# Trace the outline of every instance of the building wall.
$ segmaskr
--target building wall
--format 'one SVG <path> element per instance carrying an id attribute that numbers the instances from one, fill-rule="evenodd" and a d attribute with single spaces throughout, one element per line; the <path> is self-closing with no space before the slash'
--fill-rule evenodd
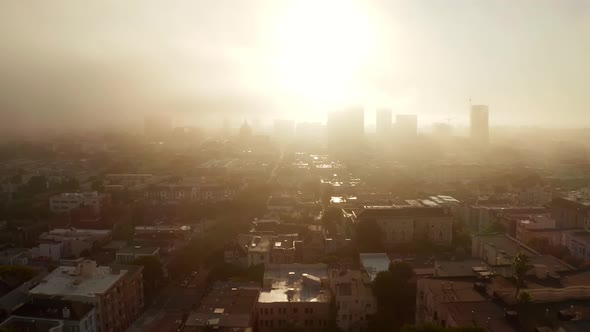
<path id="1" fill-rule="evenodd" d="M 311 330 L 320 330 L 328 326 L 331 319 L 330 314 L 330 303 L 324 302 L 284 302 L 262 303 L 258 302 L 258 331 L 263 332 L 269 332 L 290 326 L 305 328 L 306 331 Z"/>
<path id="2" fill-rule="evenodd" d="M 586 260 L 590 260 L 590 243 L 584 239 L 578 238 L 580 237 L 575 236 L 575 232 L 564 232 L 562 239 L 563 244 L 567 247 L 573 256 L 579 258 Z"/>
<path id="3" fill-rule="evenodd" d="M 377 223 L 384 235 L 384 241 L 385 245 L 392 245 L 411 242 L 417 240 L 426 240 L 437 243 L 451 244 L 452 238 L 452 216 L 447 217 L 417 218 L 402 217 L 398 218 L 378 219 Z"/>

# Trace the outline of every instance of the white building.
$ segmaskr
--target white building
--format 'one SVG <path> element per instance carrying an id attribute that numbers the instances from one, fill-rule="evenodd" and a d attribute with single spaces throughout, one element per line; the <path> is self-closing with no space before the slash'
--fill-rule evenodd
<path id="1" fill-rule="evenodd" d="M 144 305 L 143 294 L 142 266 L 125 266 L 117 268 L 106 266 L 97 266 L 96 262 L 87 260 L 76 266 L 60 266 L 47 275 L 38 285 L 28 292 L 33 299 L 57 299 L 92 304 L 96 310 L 96 323 L 98 332 L 109 332 L 124 331 L 140 315 Z"/>
<path id="2" fill-rule="evenodd" d="M 117 251 L 116 256 L 116 262 L 120 264 L 129 264 L 133 262 L 137 259 L 143 257 L 154 257 L 159 258 L 160 247 L 149 247 L 133 246 L 124 248 Z"/>
<path id="3" fill-rule="evenodd" d="M 54 229 L 48 232 L 42 233 L 39 237 L 39 246 L 32 249 L 33 257 L 48 257 L 53 260 L 57 260 L 68 257 L 79 257 L 85 251 L 89 252 L 95 248 L 97 248 L 111 240 L 112 230 L 91 230 L 70 228 L 68 229 Z"/>
<path id="4" fill-rule="evenodd" d="M 572 255 L 578 258 L 586 260 L 590 260 L 590 232 L 584 231 L 571 231 L 569 232 L 564 232 L 562 239 L 562 244 L 568 248 Z"/>
<path id="5" fill-rule="evenodd" d="M 108 200 L 108 194 L 100 194 L 94 190 L 94 192 L 74 193 L 63 193 L 50 197 L 49 202 L 51 212 L 58 213 L 66 213 L 83 206 L 90 207 L 94 213 L 99 213 Z"/>

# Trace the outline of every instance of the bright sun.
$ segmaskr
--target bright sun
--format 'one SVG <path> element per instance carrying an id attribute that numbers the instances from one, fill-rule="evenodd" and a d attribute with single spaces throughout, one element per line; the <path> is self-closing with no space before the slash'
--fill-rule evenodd
<path id="1" fill-rule="evenodd" d="M 318 107 L 331 107 L 354 100 L 357 73 L 361 70 L 374 46 L 374 32 L 367 13 L 355 2 L 350 0 L 298 0 L 292 2 L 278 22 L 276 27 L 278 51 L 275 64 L 275 69 L 282 88 L 289 93 Z"/>

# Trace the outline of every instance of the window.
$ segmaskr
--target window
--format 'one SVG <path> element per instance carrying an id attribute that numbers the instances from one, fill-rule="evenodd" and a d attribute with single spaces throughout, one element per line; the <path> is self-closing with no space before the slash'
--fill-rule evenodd
<path id="1" fill-rule="evenodd" d="M 264 314 L 267 315 L 269 314 L 269 309 L 267 308 L 264 309 Z"/>
<path id="2" fill-rule="evenodd" d="M 293 308 L 293 313 L 296 313 L 294 314 L 298 313 L 298 308 Z"/>

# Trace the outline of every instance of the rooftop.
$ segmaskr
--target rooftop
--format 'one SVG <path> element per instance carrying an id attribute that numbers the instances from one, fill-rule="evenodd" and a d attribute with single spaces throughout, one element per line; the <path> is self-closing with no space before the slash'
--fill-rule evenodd
<path id="1" fill-rule="evenodd" d="M 118 250 L 116 254 L 119 255 L 156 255 L 158 252 L 160 248 L 158 247 L 153 247 L 131 246 L 127 246 L 129 247 L 122 248 Z"/>
<path id="2" fill-rule="evenodd" d="M 227 327 L 240 328 L 250 327 L 252 323 L 252 314 L 258 298 L 260 289 L 256 284 L 215 283 L 212 288 L 211 291 L 204 296 L 199 307 L 193 312 L 189 316 L 185 324 L 188 327 L 192 327 L 207 326 L 213 323 L 218 327 Z"/>
<path id="3" fill-rule="evenodd" d="M 379 272 L 388 271 L 391 261 L 386 253 L 359 253 L 361 264 L 364 269 L 369 275 L 371 281 L 373 281 Z"/>
<path id="4" fill-rule="evenodd" d="M 462 327 L 478 327 L 482 328 L 487 332 L 513 332 L 517 331 L 514 327 L 510 325 L 505 316 L 504 310 L 497 305 L 496 303 L 488 301 L 481 301 L 477 302 L 461 302 L 457 303 L 449 302 L 444 304 L 446 308 L 456 324 Z"/>
<path id="5" fill-rule="evenodd" d="M 325 281 L 328 276 L 327 266 L 324 264 L 284 264 L 282 265 L 272 265 L 265 271 L 264 278 L 264 287 L 261 291 L 258 300 L 259 303 L 289 302 L 330 302 L 330 293 Z"/>
<path id="6" fill-rule="evenodd" d="M 94 268 L 88 267 L 87 270 L 78 266 L 60 266 L 47 275 L 37 286 L 29 291 L 30 294 L 37 295 L 79 296 L 86 297 L 93 297 L 97 294 L 100 294 L 105 292 L 128 272 L 128 270 L 121 270 L 117 272 L 108 266 L 99 266 Z"/>
<path id="7" fill-rule="evenodd" d="M 489 265 L 480 259 L 465 259 L 467 260 L 445 261 L 435 261 L 434 266 L 434 277 L 462 277 L 475 276 L 474 268 L 482 268 L 486 270 L 490 270 Z"/>
<path id="8" fill-rule="evenodd" d="M 556 224 L 554 219 L 548 214 L 535 214 L 537 215 L 532 215 L 524 219 L 518 220 L 519 224 L 520 224 L 528 229 L 554 229 Z"/>
<path id="9" fill-rule="evenodd" d="M 49 319 L 70 320 L 79 320 L 85 317 L 94 307 L 94 306 L 85 303 L 52 299 L 34 299 L 24 304 L 13 312 L 13 315 L 18 316 L 25 317 Z"/>
<path id="10" fill-rule="evenodd" d="M 456 302 L 470 302 L 485 301 L 486 299 L 478 292 L 474 288 L 473 281 L 439 279 L 435 278 L 429 279 L 418 279 L 418 284 L 422 286 L 421 289 L 427 289 L 434 294 L 440 303 Z"/>
<path id="11" fill-rule="evenodd" d="M 383 206 L 365 206 L 359 211 L 354 212 L 356 218 L 381 218 L 404 217 L 443 217 L 448 215 L 444 208 L 438 206 L 425 206 L 419 202 L 410 200 L 408 204 L 403 206 L 399 205 Z"/>

